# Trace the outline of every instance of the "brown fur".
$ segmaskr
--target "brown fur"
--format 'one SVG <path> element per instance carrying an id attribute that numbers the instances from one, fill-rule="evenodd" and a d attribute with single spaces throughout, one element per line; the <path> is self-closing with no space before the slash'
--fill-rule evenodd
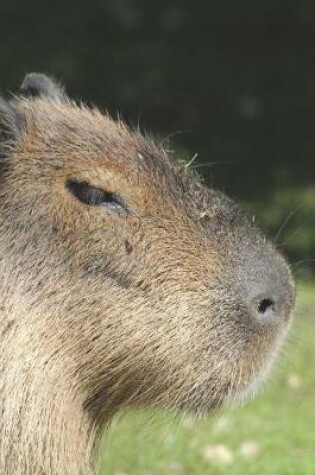
<path id="1" fill-rule="evenodd" d="M 63 96 L 29 94 L 36 97 L 18 97 L 11 103 L 16 115 L 3 106 L 0 124 L 3 156 L 0 177 L 0 249 L 1 311 L 0 472 L 11 475 L 85 475 L 92 472 L 95 446 L 104 428 L 119 409 L 131 405 L 182 408 L 202 413 L 253 392 L 268 372 L 286 333 L 293 301 L 292 280 L 284 260 L 232 201 L 219 192 L 207 189 L 186 165 L 170 158 L 162 148 L 96 110 L 77 105 Z M 272 322 L 256 322 L 249 314 L 246 302 L 248 287 L 263 279 L 277 281 L 286 300 L 281 315 Z M 87 206 L 69 193 L 66 184 L 68 179 L 75 179 L 121 196 L 128 205 L 128 216 L 119 216 L 102 206 Z"/>

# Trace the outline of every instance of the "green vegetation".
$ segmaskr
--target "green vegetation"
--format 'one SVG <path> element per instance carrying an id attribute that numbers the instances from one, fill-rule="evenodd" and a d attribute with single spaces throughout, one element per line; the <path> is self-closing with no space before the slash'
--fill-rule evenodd
<path id="1" fill-rule="evenodd" d="M 117 420 L 105 438 L 102 463 L 103 473 L 107 475 L 191 475 L 195 474 L 226 475 L 313 475 L 315 471 L 315 412 L 314 408 L 315 394 L 315 285 L 301 285 L 298 289 L 298 302 L 295 321 L 281 361 L 263 393 L 252 403 L 240 408 L 231 408 L 211 418 L 197 422 L 188 416 L 175 418 L 167 414 L 133 412 Z"/>

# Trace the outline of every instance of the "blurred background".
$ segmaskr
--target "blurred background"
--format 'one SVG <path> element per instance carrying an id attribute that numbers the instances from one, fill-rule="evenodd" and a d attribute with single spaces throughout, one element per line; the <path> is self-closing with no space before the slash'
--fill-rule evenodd
<path id="1" fill-rule="evenodd" d="M 247 0 L 211 2 L 207 0 L 90 0 L 44 1 L 0 0 L 0 84 L 3 92 L 15 92 L 25 73 L 35 71 L 50 73 L 62 81 L 71 95 L 107 109 L 115 117 L 118 112 L 127 121 L 155 134 L 169 137 L 172 147 L 189 159 L 198 154 L 194 162 L 209 184 L 224 190 L 255 213 L 258 221 L 290 258 L 293 270 L 298 279 L 311 282 L 315 272 L 315 138 L 313 131 L 315 106 L 315 1 L 274 0 L 258 1 Z M 287 350 L 290 362 L 268 397 L 250 408 L 236 413 L 216 428 L 215 423 L 194 429 L 188 424 L 179 427 L 170 444 L 178 447 L 167 452 L 167 438 L 160 437 L 162 448 L 156 448 L 157 433 L 152 430 L 151 444 L 146 445 L 142 431 L 138 441 L 134 438 L 133 419 L 113 432 L 119 443 L 105 458 L 106 473 L 133 474 L 222 473 L 315 474 L 314 410 L 311 406 L 314 401 L 315 361 L 311 346 L 315 343 L 313 315 L 315 286 L 302 284 L 298 307 L 301 317 L 292 338 L 299 341 Z M 246 457 L 255 457 L 254 467 L 249 468 Z M 253 443 L 246 446 L 246 429 Z M 279 412 L 283 416 L 278 427 L 277 422 Z M 272 467 L 278 456 L 280 465 Z"/>

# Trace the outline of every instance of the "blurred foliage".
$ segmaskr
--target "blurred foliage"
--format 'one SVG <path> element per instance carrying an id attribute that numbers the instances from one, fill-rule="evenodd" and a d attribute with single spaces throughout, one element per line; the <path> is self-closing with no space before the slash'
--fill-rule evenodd
<path id="1" fill-rule="evenodd" d="M 247 206 L 258 216 L 261 223 L 265 228 L 269 229 L 271 235 L 278 245 L 285 253 L 291 257 L 291 267 L 296 277 L 301 278 L 307 278 L 312 276 L 312 271 L 315 266 L 315 187 L 302 188 L 304 189 L 291 188 L 280 190 L 276 190 L 271 193 L 266 201 L 254 202 Z"/>
<path id="2" fill-rule="evenodd" d="M 64 81 L 70 94 L 106 108 L 115 116 L 119 110 L 123 118 L 159 134 L 174 134 L 177 146 L 187 149 L 191 157 L 197 152 L 200 163 L 216 162 L 213 167 L 204 167 L 202 171 L 208 182 L 243 200 L 263 202 L 270 201 L 271 231 L 277 229 L 290 211 L 289 192 L 280 199 L 275 189 L 311 187 L 315 184 L 315 135 L 313 131 L 315 104 L 315 64 L 314 57 L 315 29 L 315 2 L 308 0 L 269 0 L 265 1 L 239 0 L 223 0 L 219 2 L 180 0 L 95 0 L 41 1 L 1 0 L 0 5 L 0 83 L 2 89 L 14 91 L 26 72 L 36 70 L 52 74 Z M 295 246 L 287 248 L 295 256 L 306 256 L 306 249 L 313 253 L 310 232 L 303 238 L 299 230 L 294 246 L 301 245 L 298 253 Z M 293 231 L 304 225 L 303 213 L 297 213 L 290 225 Z M 285 206 L 277 211 L 275 206 Z M 273 196 L 277 203 L 271 203 Z"/>

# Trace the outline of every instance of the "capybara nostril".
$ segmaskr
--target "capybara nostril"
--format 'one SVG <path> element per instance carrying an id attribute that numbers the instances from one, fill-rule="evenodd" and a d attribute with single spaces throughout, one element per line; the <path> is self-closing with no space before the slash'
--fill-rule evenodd
<path id="1" fill-rule="evenodd" d="M 264 320 L 276 317 L 278 309 L 278 306 L 274 297 L 267 295 L 260 294 L 253 297 L 250 302 L 250 309 L 251 315 L 255 318 L 259 319 Z"/>
<path id="2" fill-rule="evenodd" d="M 262 298 L 258 303 L 257 308 L 258 313 L 262 315 L 266 314 L 268 312 L 277 310 L 276 309 L 276 305 L 273 299 L 272 299 L 268 297 L 264 297 L 266 298 Z"/>

